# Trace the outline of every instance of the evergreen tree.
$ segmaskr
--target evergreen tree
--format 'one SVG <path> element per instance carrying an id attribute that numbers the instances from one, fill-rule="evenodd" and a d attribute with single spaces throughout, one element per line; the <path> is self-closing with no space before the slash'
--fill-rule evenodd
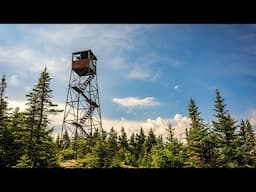
<path id="1" fill-rule="evenodd" d="M 62 148 L 68 148 L 70 144 L 70 139 L 67 131 L 66 129 L 63 135 L 63 137 L 61 141 Z"/>
<path id="2" fill-rule="evenodd" d="M 136 132 L 135 143 L 135 156 L 137 161 L 137 165 L 140 165 L 144 154 L 144 149 L 143 151 L 144 144 L 146 137 L 144 133 L 144 131 L 142 127 L 141 126 L 139 134 L 137 133 Z"/>
<path id="3" fill-rule="evenodd" d="M 9 147 L 11 151 L 11 155 L 12 159 L 8 160 L 10 161 L 10 165 L 12 166 L 16 165 L 17 162 L 20 158 L 26 149 L 28 143 L 29 133 L 25 125 L 25 118 L 23 113 L 19 111 L 19 108 L 16 108 L 12 113 L 9 118 L 10 120 L 9 125 L 9 129 L 13 139 L 11 143 L 9 143 Z"/>
<path id="4" fill-rule="evenodd" d="M 168 142 L 172 143 L 174 140 L 174 128 L 172 128 L 172 126 L 169 122 L 168 127 L 166 130 L 167 132 L 167 142 Z"/>
<path id="5" fill-rule="evenodd" d="M 156 137 L 152 129 L 152 127 L 149 132 L 149 134 L 145 141 L 144 146 L 145 151 L 144 149 L 144 151 L 148 153 L 150 152 L 153 145 L 156 145 L 157 142 Z"/>
<path id="6" fill-rule="evenodd" d="M 9 167 L 11 166 L 12 156 L 12 150 L 14 139 L 10 129 L 9 122 L 8 123 L 9 119 L 7 113 L 7 103 L 5 95 L 5 90 L 7 86 L 6 80 L 4 74 L 3 76 L 0 85 L 0 167 Z"/>
<path id="7" fill-rule="evenodd" d="M 119 147 L 125 150 L 128 150 L 128 146 L 129 148 L 128 143 L 127 135 L 124 129 L 124 127 L 122 127 L 121 130 L 120 136 L 118 137 L 118 141 Z"/>
<path id="8" fill-rule="evenodd" d="M 149 132 L 148 136 L 147 136 L 143 146 L 143 151 L 144 151 L 140 164 L 140 166 L 146 168 L 150 168 L 151 166 L 152 159 L 151 156 L 151 150 L 153 146 L 157 144 L 157 140 L 155 135 L 152 129 L 152 127 Z"/>
<path id="9" fill-rule="evenodd" d="M 108 153 L 110 161 L 112 161 L 113 160 L 115 156 L 117 151 L 118 151 L 117 135 L 117 133 L 114 129 L 113 127 L 112 127 L 107 138 L 107 143 L 109 151 L 109 153 Z"/>
<path id="10" fill-rule="evenodd" d="M 218 157 L 219 155 L 218 162 L 217 162 L 219 167 L 236 167 L 238 163 L 237 164 L 236 153 L 236 146 L 237 148 L 235 132 L 236 127 L 235 125 L 236 121 L 233 119 L 225 108 L 226 104 L 224 104 L 224 100 L 221 96 L 219 90 L 216 90 L 215 109 L 216 115 L 215 113 L 216 121 L 213 121 L 214 132 L 216 133 L 218 146 Z"/>
<path id="11" fill-rule="evenodd" d="M 190 162 L 193 167 L 205 167 L 207 162 L 205 156 L 207 152 L 207 149 L 203 142 L 206 135 L 206 130 L 204 126 L 203 121 L 200 117 L 200 113 L 193 99 L 190 99 L 190 102 L 188 107 L 189 115 L 190 121 L 191 119 L 190 127 L 187 132 L 188 137 L 187 135 L 188 154 Z"/>
<path id="12" fill-rule="evenodd" d="M 129 140 L 129 151 L 131 155 L 129 156 L 127 162 L 128 160 L 129 165 L 133 166 L 137 166 L 137 159 L 135 153 L 136 155 L 136 148 L 135 135 L 136 134 L 132 133 Z"/>
<path id="13" fill-rule="evenodd" d="M 142 153 L 143 149 L 143 145 L 145 141 L 146 136 L 145 136 L 143 128 L 141 126 L 139 134 L 136 133 L 135 142 L 135 147 L 137 152 L 138 150 L 138 153 Z"/>
<path id="14" fill-rule="evenodd" d="M 157 144 L 162 145 L 163 143 L 163 137 L 164 136 L 160 135 L 157 137 Z"/>
<path id="15" fill-rule="evenodd" d="M 151 158 L 152 158 L 151 167 L 154 168 L 180 168 L 184 166 L 187 157 L 186 156 L 185 150 L 182 143 L 181 143 L 176 140 L 171 143 L 169 142 L 163 145 L 159 144 L 156 145 L 152 147 Z"/>
<path id="16" fill-rule="evenodd" d="M 29 138 L 29 142 L 27 150 L 28 155 L 29 159 L 33 162 L 33 167 L 51 167 L 56 165 L 56 159 L 55 154 L 56 146 L 52 139 L 51 134 L 53 130 L 48 128 L 49 123 L 47 115 L 53 111 L 56 112 L 53 108 L 57 106 L 51 102 L 52 95 L 51 94 L 52 90 L 49 88 L 51 79 L 48 73 L 46 67 L 41 74 L 37 84 L 36 84 L 31 92 L 26 96 L 28 101 L 27 105 L 28 107 L 25 114 L 26 116 L 26 125 L 30 133 Z"/>
<path id="17" fill-rule="evenodd" d="M 254 150 L 255 144 L 256 144 L 255 141 L 255 136 L 253 132 L 252 127 L 248 119 L 247 118 L 245 125 L 246 135 L 247 143 L 249 147 L 250 150 Z"/>
<path id="18" fill-rule="evenodd" d="M 111 167 L 111 165 L 112 159 L 109 158 L 110 154 L 109 145 L 105 139 L 105 135 L 101 135 L 101 137 L 100 138 L 96 140 L 96 142 L 95 146 L 92 147 L 92 152 L 86 154 L 84 158 L 85 159 L 80 160 L 80 162 L 82 161 L 84 165 L 84 167 L 91 168 L 107 168 Z"/>
<path id="19" fill-rule="evenodd" d="M 119 149 L 116 154 L 115 158 L 115 162 L 112 164 L 115 164 L 119 166 L 120 165 L 121 167 L 121 164 L 124 165 L 129 163 L 129 158 L 131 154 L 130 154 L 129 150 L 129 146 L 128 142 L 127 135 L 123 127 L 121 127 L 121 132 L 118 138 L 118 147 Z"/>
<path id="20" fill-rule="evenodd" d="M 254 147 L 255 143 L 254 136 L 250 123 L 247 119 L 245 123 L 242 119 L 240 126 L 239 139 L 240 142 L 239 143 L 240 145 L 238 150 L 237 151 L 237 158 L 239 161 L 239 166 L 242 167 L 255 167 L 256 165 L 256 152 Z"/>
<path id="21" fill-rule="evenodd" d="M 33 164 L 31 160 L 31 158 L 30 160 L 27 154 L 25 154 L 21 156 L 20 159 L 19 161 L 18 159 L 18 162 L 16 166 L 12 166 L 15 168 L 33 168 Z"/>
<path id="22" fill-rule="evenodd" d="M 248 153 L 248 163 L 249 167 L 256 167 L 256 157 L 255 140 L 255 136 L 250 123 L 247 118 L 245 123 L 246 137 L 246 150 Z"/>

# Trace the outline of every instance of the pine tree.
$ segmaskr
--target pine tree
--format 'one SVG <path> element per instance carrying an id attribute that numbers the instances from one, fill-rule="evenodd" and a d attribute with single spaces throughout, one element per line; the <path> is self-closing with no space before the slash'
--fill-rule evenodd
<path id="1" fill-rule="evenodd" d="M 235 132 L 236 127 L 235 125 L 236 121 L 233 119 L 225 108 L 226 104 L 224 104 L 224 100 L 221 96 L 219 90 L 216 90 L 215 109 L 214 109 L 216 113 L 215 116 L 217 120 L 213 122 L 214 132 L 216 133 L 218 144 L 219 144 L 218 149 L 218 166 L 221 167 L 236 167 L 238 163 L 237 164 L 236 153 L 236 146 L 237 148 Z"/>
<path id="2" fill-rule="evenodd" d="M 148 138 L 147 136 L 144 144 L 144 146 L 145 152 L 149 153 L 150 152 L 153 145 L 156 145 L 157 142 L 156 137 L 152 129 L 152 127 L 149 132 Z"/>
<path id="3" fill-rule="evenodd" d="M 13 139 L 11 143 L 9 143 L 9 147 L 11 151 L 11 155 L 10 164 L 12 166 L 16 165 L 17 162 L 20 158 L 26 149 L 28 143 L 28 139 L 29 133 L 25 125 L 25 118 L 23 113 L 19 111 L 19 108 L 16 108 L 12 113 L 9 118 L 9 129 Z"/>
<path id="4" fill-rule="evenodd" d="M 129 157 L 127 161 L 129 164 L 129 165 L 136 166 L 137 166 L 137 159 L 135 153 L 136 155 L 136 146 L 135 139 L 135 135 L 136 134 L 132 133 L 129 140 L 129 151 L 131 155 Z"/>
<path id="5" fill-rule="evenodd" d="M 124 129 L 124 127 L 121 127 L 121 132 L 119 138 L 118 136 L 118 141 L 119 147 L 125 150 L 128 150 L 128 146 L 129 148 L 128 143 L 127 135 Z"/>
<path id="6" fill-rule="evenodd" d="M 246 133 L 247 143 L 250 150 L 253 150 L 256 143 L 255 142 L 255 136 L 253 132 L 252 127 L 248 119 L 247 119 L 245 123 L 245 127 Z"/>
<path id="7" fill-rule="evenodd" d="M 12 164 L 13 157 L 12 154 L 13 152 L 12 151 L 14 140 L 12 133 L 10 129 L 9 122 L 9 118 L 7 114 L 7 108 L 8 104 L 6 100 L 5 94 L 5 90 L 7 86 L 6 80 L 4 74 L 3 76 L 0 85 L 0 167 L 10 167 Z"/>
<path id="8" fill-rule="evenodd" d="M 206 135 L 206 130 L 204 126 L 203 121 L 200 116 L 200 112 L 199 112 L 194 100 L 190 99 L 189 107 L 188 108 L 190 120 L 191 120 L 190 127 L 187 132 L 187 137 L 188 153 L 189 159 L 193 167 L 205 167 L 207 162 L 206 163 L 205 155 L 207 152 L 207 148 L 203 148 L 206 146 L 203 142 Z"/>
<path id="9" fill-rule="evenodd" d="M 135 143 L 135 155 L 137 162 L 138 165 L 140 165 L 143 157 L 144 155 L 144 149 L 143 151 L 144 144 L 146 137 L 144 133 L 144 131 L 142 127 L 141 126 L 139 134 L 137 133 L 136 132 Z"/>
<path id="10" fill-rule="evenodd" d="M 244 120 L 242 120 L 240 125 L 239 140 L 239 148 L 237 151 L 237 157 L 239 161 L 239 166 L 242 167 L 255 167 L 256 165 L 256 152 L 254 147 L 255 145 L 255 140 L 253 132 L 249 121 L 247 119 L 245 123 Z"/>
<path id="11" fill-rule="evenodd" d="M 90 168 L 107 168 L 111 167 L 112 159 L 109 158 L 110 154 L 109 156 L 110 152 L 109 145 L 105 139 L 105 135 L 101 135 L 101 137 L 100 138 L 96 140 L 96 142 L 95 146 L 92 147 L 92 151 L 91 153 L 87 153 L 84 158 L 85 167 Z"/>
<path id="12" fill-rule="evenodd" d="M 56 112 L 53 108 L 58 105 L 53 104 L 51 100 L 52 96 L 51 94 L 52 90 L 49 88 L 51 79 L 48 73 L 46 67 L 41 74 L 37 84 L 36 84 L 31 92 L 26 96 L 28 101 L 27 105 L 28 107 L 25 114 L 26 116 L 26 125 L 30 133 L 29 138 L 28 151 L 28 155 L 29 159 L 31 159 L 33 163 L 33 167 L 50 167 L 55 166 L 56 162 L 55 152 L 56 146 L 52 139 L 51 134 L 53 130 L 48 128 L 49 123 L 47 115 L 53 111 Z"/>
<path id="13" fill-rule="evenodd" d="M 110 161 L 112 161 L 114 158 L 118 150 L 117 134 L 117 133 L 114 129 L 113 127 L 112 127 L 107 138 L 107 146 L 108 144 L 109 153 L 108 153 Z"/>
<path id="14" fill-rule="evenodd" d="M 152 147 L 151 158 L 152 159 L 151 163 L 151 167 L 154 168 L 180 168 L 184 166 L 185 165 L 186 155 L 185 150 L 183 144 L 179 142 L 174 140 L 172 143 L 168 142 L 163 145 L 159 144 L 156 145 Z"/>
<path id="15" fill-rule="evenodd" d="M 27 154 L 25 154 L 21 156 L 20 159 L 19 161 L 18 159 L 18 162 L 16 166 L 12 166 L 15 168 L 33 168 L 33 164 L 31 160 L 31 158 L 30 160 Z"/>
<path id="16" fill-rule="evenodd" d="M 248 153 L 248 164 L 250 167 L 254 167 L 255 169 L 256 165 L 256 154 L 255 143 L 256 145 L 255 141 L 255 137 L 254 133 L 252 129 L 252 127 L 248 119 L 247 119 L 245 123 L 246 137 L 246 150 Z"/>
<path id="17" fill-rule="evenodd" d="M 143 151 L 144 151 L 141 162 L 141 167 L 148 168 L 150 168 L 152 159 L 151 156 L 151 150 L 153 146 L 157 144 L 156 136 L 155 135 L 152 129 L 152 127 L 149 132 L 148 136 L 147 136 L 143 146 Z"/>
<path id="18" fill-rule="evenodd" d="M 62 148 L 68 148 L 70 144 L 70 139 L 67 131 L 66 129 L 63 135 L 63 137 L 61 141 Z"/>
<path id="19" fill-rule="evenodd" d="M 172 126 L 169 122 L 168 127 L 166 130 L 167 132 L 167 142 L 168 142 L 172 143 L 174 140 L 174 128 L 172 128 Z"/>
<path id="20" fill-rule="evenodd" d="M 145 136 L 143 128 L 141 126 L 139 134 L 136 134 L 135 141 L 135 145 L 136 149 L 140 154 L 143 150 L 143 145 L 145 141 L 146 136 Z"/>
<path id="21" fill-rule="evenodd" d="M 130 152 L 129 151 L 129 146 L 128 142 L 127 135 L 123 127 L 121 127 L 121 132 L 118 138 L 118 149 L 119 149 L 116 154 L 115 159 L 115 164 L 117 164 L 121 166 L 121 164 L 124 165 L 129 163 Z"/>

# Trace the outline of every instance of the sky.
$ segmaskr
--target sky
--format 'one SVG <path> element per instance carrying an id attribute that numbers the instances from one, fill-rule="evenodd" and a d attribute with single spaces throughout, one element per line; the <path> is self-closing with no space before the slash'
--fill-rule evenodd
<path id="1" fill-rule="evenodd" d="M 46 66 L 52 78 L 51 83 L 55 102 L 59 104 L 59 108 L 64 110 L 71 66 L 71 58 L 72 52 L 91 49 L 98 59 L 97 64 L 98 81 L 103 128 L 108 130 L 113 126 L 117 131 L 123 126 L 129 133 L 138 131 L 141 125 L 147 131 L 151 128 L 158 134 L 164 134 L 168 121 L 174 126 L 176 136 L 182 138 L 189 121 L 187 109 L 190 98 L 194 99 L 202 116 L 207 123 L 214 119 L 214 110 L 215 90 L 219 89 L 225 101 L 226 106 L 230 113 L 236 120 L 249 119 L 253 126 L 256 126 L 256 25 L 250 24 L 0 24 L 0 75 L 6 74 L 7 82 L 6 96 L 8 96 L 9 106 L 24 109 L 26 95 L 36 83 L 42 70 Z M 62 123 L 63 114 L 52 117 L 52 123 L 58 130 Z"/>

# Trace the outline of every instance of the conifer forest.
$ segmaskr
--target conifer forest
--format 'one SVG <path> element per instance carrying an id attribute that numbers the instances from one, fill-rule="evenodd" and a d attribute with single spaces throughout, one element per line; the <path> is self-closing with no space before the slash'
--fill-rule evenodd
<path id="1" fill-rule="evenodd" d="M 212 103 L 212 108 L 214 111 L 213 121 L 207 122 L 203 119 L 200 110 L 197 106 L 197 101 L 192 98 L 187 102 L 187 114 L 190 119 L 190 124 L 186 129 L 186 142 L 182 142 L 174 136 L 174 128 L 170 123 L 166 128 L 165 135 L 160 136 L 156 136 L 152 128 L 147 135 L 141 126 L 139 131 L 128 136 L 123 126 L 120 133 L 116 132 L 115 127 L 112 127 L 110 131 L 106 132 L 103 125 L 103 131 L 96 130 L 91 137 L 72 140 L 66 132 L 63 138 L 53 136 L 54 127 L 51 126 L 48 116 L 53 113 L 59 113 L 54 102 L 54 90 L 50 90 L 51 78 L 46 67 L 40 74 L 31 91 L 26 94 L 26 110 L 22 111 L 18 108 L 9 111 L 8 102 L 2 90 L 0 105 L 0 168 L 56 168 L 60 167 L 85 168 L 195 168 L 252 168 L 256 167 L 256 148 L 255 135 L 251 124 L 247 118 L 239 121 L 232 117 L 218 88 L 215 93 L 215 99 Z M 8 82 L 3 82 L 3 77 L 1 86 L 8 90 Z M 68 144 L 63 150 L 63 143 Z"/>

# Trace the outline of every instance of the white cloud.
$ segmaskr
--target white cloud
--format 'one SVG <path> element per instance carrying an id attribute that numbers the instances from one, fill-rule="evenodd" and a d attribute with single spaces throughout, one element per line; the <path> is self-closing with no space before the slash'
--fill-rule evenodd
<path id="1" fill-rule="evenodd" d="M 156 101 L 154 97 L 146 97 L 142 99 L 140 99 L 136 97 L 128 97 L 124 98 L 113 98 L 112 100 L 113 102 L 125 107 L 135 107 L 144 106 L 142 107 L 151 106 L 155 106 L 160 104 L 160 103 Z"/>
<path id="2" fill-rule="evenodd" d="M 7 79 L 8 85 L 15 86 L 15 87 L 20 85 L 20 83 L 18 79 L 18 76 L 16 75 L 12 75 Z"/>
<path id="3" fill-rule="evenodd" d="M 175 137 L 179 140 L 184 143 L 186 142 L 185 130 L 189 125 L 190 121 L 188 117 L 180 115 L 181 114 L 176 114 L 174 117 L 170 118 L 164 118 L 158 117 L 155 119 L 148 119 L 141 121 L 125 120 L 127 119 L 122 118 L 119 120 L 117 120 L 102 118 L 102 122 L 103 128 L 105 131 L 109 132 L 112 127 L 116 130 L 118 134 L 120 134 L 121 128 L 124 127 L 124 129 L 127 134 L 128 138 L 130 137 L 132 133 L 139 133 L 141 126 L 146 134 L 148 134 L 151 128 L 157 137 L 161 135 L 162 135 L 163 139 L 167 139 L 166 138 L 168 123 L 171 122 L 172 126 L 174 129 L 174 137 Z M 58 134 L 60 134 L 63 121 L 63 112 L 62 114 L 58 114 L 55 116 L 50 116 L 51 124 L 55 129 L 53 134 L 55 138 Z"/>
<path id="4" fill-rule="evenodd" d="M 138 66 L 140 65 L 135 65 L 128 75 L 127 77 L 133 79 L 146 79 L 150 77 L 151 75 L 151 74 L 148 69 L 149 68 Z"/>
<path id="5" fill-rule="evenodd" d="M 17 107 L 21 110 L 19 111 L 24 111 L 26 108 L 26 104 L 25 106 L 26 102 L 26 101 L 15 100 L 9 99 L 7 100 L 8 104 L 8 108 L 12 108 L 13 110 Z"/>
<path id="6" fill-rule="evenodd" d="M 57 56 L 57 57 L 46 56 L 38 50 L 38 51 L 33 50 L 28 48 L 20 47 L 10 47 L 8 48 L 0 47 L 0 65 L 4 65 L 5 63 L 9 63 L 10 65 L 14 67 L 15 72 L 19 72 L 21 74 L 26 74 L 26 72 L 41 72 L 46 65 L 49 71 L 50 72 L 56 74 L 61 72 L 69 67 L 69 63 L 66 58 Z"/>
<path id="7" fill-rule="evenodd" d="M 162 135 L 165 139 L 167 134 L 166 130 L 168 126 L 168 123 L 171 123 L 173 128 L 174 128 L 174 136 L 180 140 L 180 141 L 185 142 L 185 131 L 187 127 L 189 127 L 190 122 L 189 118 L 180 114 L 176 114 L 174 117 L 170 118 L 164 118 L 158 117 L 155 119 L 149 119 L 142 121 L 129 121 L 124 119 L 120 120 L 103 119 L 102 122 L 104 130 L 108 131 L 113 127 L 119 133 L 121 129 L 123 126 L 129 138 L 132 133 L 139 133 L 141 126 L 147 135 L 149 131 L 152 128 L 157 137 L 158 136 Z"/>
<path id="8" fill-rule="evenodd" d="M 174 90 L 177 90 L 181 87 L 179 85 L 175 85 L 174 88 Z"/>
<path id="9" fill-rule="evenodd" d="M 129 48 L 134 45 L 131 41 L 132 36 L 135 31 L 141 28 L 140 25 L 106 25 L 84 24 L 73 24 L 71 25 L 44 25 L 46 26 L 40 25 L 36 27 L 32 27 L 28 33 L 36 38 L 39 44 L 46 42 L 51 42 L 52 45 L 59 47 L 72 47 L 73 51 L 77 51 L 81 49 L 95 49 L 100 52 L 112 52 L 114 47 L 116 53 L 119 48 L 131 49 Z"/>
<path id="10" fill-rule="evenodd" d="M 175 135 L 174 136 L 180 140 L 180 141 L 185 142 L 185 131 L 187 127 L 188 127 L 190 122 L 189 118 L 180 114 L 177 114 L 173 117 L 169 118 L 165 118 L 157 117 L 156 119 L 152 119 L 148 118 L 148 119 L 142 121 L 138 121 L 128 120 L 123 117 L 122 116 L 120 120 L 117 120 L 102 118 L 103 130 L 108 131 L 113 127 L 119 134 L 123 126 L 129 138 L 132 133 L 139 133 L 141 126 L 147 135 L 151 127 L 156 135 L 157 136 L 162 135 L 164 139 L 166 136 L 166 128 L 168 127 L 168 123 L 171 123 L 174 130 Z M 50 127 L 54 127 L 54 132 L 53 134 L 55 138 L 59 133 L 60 133 L 63 121 L 63 118 L 64 112 L 60 113 L 55 114 L 57 115 L 49 115 L 50 125 Z M 25 102 L 23 101 L 12 100 L 8 100 L 8 106 L 13 108 L 18 107 L 20 108 L 20 111 L 24 111 L 26 107 Z M 56 102 L 58 105 L 57 109 L 64 109 L 65 105 L 62 103 Z"/>
<path id="11" fill-rule="evenodd" d="M 17 106 L 20 110 L 21 111 L 26 111 L 24 110 L 28 107 L 26 105 L 27 101 L 14 100 L 8 99 L 8 108 L 12 108 L 13 111 Z M 49 115 L 49 118 L 53 126 L 54 125 L 60 125 L 62 124 L 64 112 L 60 112 L 62 113 L 58 113 L 55 115 L 53 114 Z M 65 105 L 61 103 L 57 102 L 53 102 L 55 101 L 52 102 L 58 105 L 56 109 L 64 110 L 65 109 Z"/>
<path id="12" fill-rule="evenodd" d="M 160 78 L 160 72 L 158 72 L 150 79 L 153 81 Z"/>
<path id="13" fill-rule="evenodd" d="M 256 110 L 254 110 L 250 112 L 250 119 L 249 120 L 252 126 L 256 126 Z"/>
<path id="14" fill-rule="evenodd" d="M 127 69 L 128 65 L 127 65 L 122 57 L 115 57 L 109 60 L 110 64 L 110 65 L 112 68 L 112 69 L 116 70 Z"/>

